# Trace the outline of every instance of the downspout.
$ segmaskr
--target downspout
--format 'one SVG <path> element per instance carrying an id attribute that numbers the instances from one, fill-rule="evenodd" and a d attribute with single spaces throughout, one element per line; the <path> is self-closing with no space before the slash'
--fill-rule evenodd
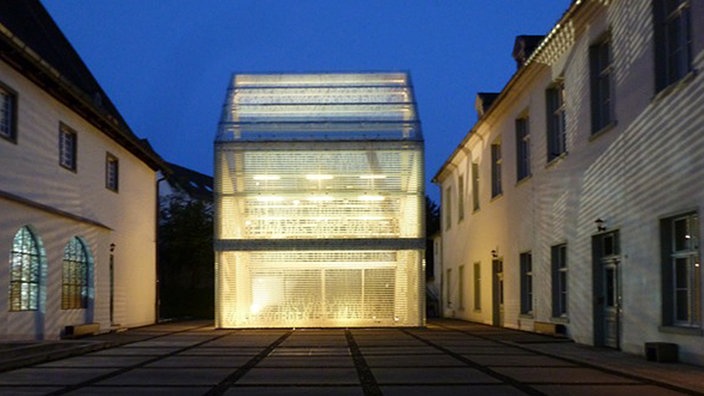
<path id="1" fill-rule="evenodd" d="M 161 182 L 167 180 L 167 176 L 162 176 L 156 180 L 156 197 L 155 204 L 156 208 L 155 215 L 155 228 L 154 232 L 155 238 L 155 269 L 156 273 L 155 280 L 156 278 L 155 287 L 156 287 L 155 294 L 155 323 L 159 323 L 160 321 L 160 280 L 161 273 L 160 272 L 159 238 L 160 218 L 160 186 Z"/>

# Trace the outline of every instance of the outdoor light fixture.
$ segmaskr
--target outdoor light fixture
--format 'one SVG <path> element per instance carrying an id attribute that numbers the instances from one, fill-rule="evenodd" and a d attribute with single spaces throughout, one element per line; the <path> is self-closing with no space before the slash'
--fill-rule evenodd
<path id="1" fill-rule="evenodd" d="M 595 221 L 597 228 L 598 233 L 599 232 L 602 232 L 606 230 L 605 222 L 603 219 L 599 218 Z"/>
<path id="2" fill-rule="evenodd" d="M 498 247 L 497 249 L 493 249 L 491 252 L 491 254 L 494 259 L 498 258 Z"/>
<path id="3" fill-rule="evenodd" d="M 115 249 L 116 245 L 115 243 L 111 243 L 110 246 L 110 252 L 113 253 Z"/>

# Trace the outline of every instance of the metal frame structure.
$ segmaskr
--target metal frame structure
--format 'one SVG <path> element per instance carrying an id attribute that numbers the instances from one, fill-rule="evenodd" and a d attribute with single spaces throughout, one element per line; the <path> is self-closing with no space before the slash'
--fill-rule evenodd
<path id="1" fill-rule="evenodd" d="M 257 327 L 419 326 L 424 324 L 424 211 L 423 140 L 409 76 L 404 73 L 348 73 L 344 74 L 240 74 L 234 76 L 226 97 L 215 145 L 215 186 L 216 326 L 230 328 Z"/>

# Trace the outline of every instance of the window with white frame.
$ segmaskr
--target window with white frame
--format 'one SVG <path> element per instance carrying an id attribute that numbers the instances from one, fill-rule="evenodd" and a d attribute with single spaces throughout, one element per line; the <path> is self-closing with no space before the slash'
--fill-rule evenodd
<path id="1" fill-rule="evenodd" d="M 445 229 L 448 230 L 451 228 L 452 217 L 451 208 L 452 201 L 451 197 L 452 191 L 451 187 L 447 187 L 445 191 L 445 204 L 442 209 L 445 215 Z"/>
<path id="2" fill-rule="evenodd" d="M 515 120 L 516 145 L 516 154 L 517 176 L 517 181 L 523 180 L 531 175 L 530 160 L 530 145 L 529 122 L 528 117 L 522 117 Z"/>
<path id="3" fill-rule="evenodd" d="M 681 79 L 692 70 L 692 49 L 690 0 L 653 0 L 654 37 L 655 41 L 655 63 L 656 88 L 658 92 Z"/>
<path id="4" fill-rule="evenodd" d="M 612 68 L 611 45 L 610 37 L 606 36 L 598 42 L 590 47 L 589 52 L 590 63 L 591 129 L 592 133 L 596 133 L 613 123 L 612 75 Z"/>
<path id="5" fill-rule="evenodd" d="M 520 254 L 519 260 L 520 264 L 520 313 L 523 315 L 533 315 L 533 281 L 532 258 L 532 252 L 525 252 Z"/>
<path id="6" fill-rule="evenodd" d="M 472 176 L 472 197 L 473 211 L 477 212 L 480 208 L 479 193 L 479 167 L 478 163 L 474 162 L 471 164 Z"/>
<path id="7" fill-rule="evenodd" d="M 491 146 L 491 151 L 492 167 L 491 171 L 492 183 L 492 198 L 496 197 L 502 194 L 502 161 L 501 144 L 500 140 L 496 140 Z"/>
<path id="8" fill-rule="evenodd" d="M 464 310 L 465 306 L 465 298 L 464 293 L 465 295 L 464 275 L 465 271 L 464 272 L 465 265 L 460 265 L 458 273 L 458 309 Z"/>
<path id="9" fill-rule="evenodd" d="M 473 307 L 475 311 L 481 311 L 481 266 L 479 262 L 473 263 L 473 293 L 474 307 Z"/>
<path id="10" fill-rule="evenodd" d="M 452 303 L 451 299 L 452 295 L 451 286 L 452 270 L 447 268 L 446 272 L 445 283 L 445 297 L 446 305 L 449 309 L 450 308 L 452 307 Z"/>
<path id="11" fill-rule="evenodd" d="M 87 306 L 90 266 L 91 262 L 87 247 L 83 241 L 77 237 L 73 237 L 64 248 L 64 253 L 62 263 L 62 297 L 61 308 L 65 310 L 68 309 L 79 309 L 88 307 Z"/>
<path id="12" fill-rule="evenodd" d="M 40 241 L 30 229 L 29 227 L 24 226 L 15 234 L 10 255 L 10 274 L 9 311 L 33 311 L 39 309 L 40 280 L 44 258 L 43 250 Z"/>
<path id="13" fill-rule="evenodd" d="M 552 295 L 553 317 L 566 317 L 568 312 L 568 285 L 567 244 L 560 244 L 551 247 L 552 286 Z"/>
<path id="14" fill-rule="evenodd" d="M 16 93 L 0 83 L 0 137 L 16 143 L 16 129 L 17 107 L 17 98 Z"/>
<path id="15" fill-rule="evenodd" d="M 702 294 L 700 257 L 699 252 L 699 221 L 697 212 L 693 212 L 661 220 L 661 236 L 663 252 L 663 298 L 663 321 L 665 325 L 700 328 L 702 324 L 702 311 L 701 300 Z"/>
<path id="16" fill-rule="evenodd" d="M 117 157 L 109 153 L 106 154 L 105 184 L 107 189 L 117 192 L 119 187 L 119 161 Z"/>
<path id="17" fill-rule="evenodd" d="M 566 153 L 566 131 L 564 85 L 563 81 L 557 81 L 546 90 L 547 146 L 548 144 L 547 160 L 550 162 Z"/>
<path id="18" fill-rule="evenodd" d="M 76 171 L 77 167 L 77 134 L 74 130 L 62 123 L 61 122 L 59 129 L 59 162 L 61 166 L 72 171 Z"/>

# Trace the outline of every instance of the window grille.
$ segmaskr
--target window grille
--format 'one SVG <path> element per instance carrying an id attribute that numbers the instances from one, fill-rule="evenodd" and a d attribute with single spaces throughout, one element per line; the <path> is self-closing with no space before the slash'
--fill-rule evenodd
<path id="1" fill-rule="evenodd" d="M 25 226 L 20 229 L 15 235 L 10 256 L 10 311 L 30 311 L 39 309 L 40 280 L 42 267 L 44 259 L 43 250 L 38 239 L 30 229 Z"/>

